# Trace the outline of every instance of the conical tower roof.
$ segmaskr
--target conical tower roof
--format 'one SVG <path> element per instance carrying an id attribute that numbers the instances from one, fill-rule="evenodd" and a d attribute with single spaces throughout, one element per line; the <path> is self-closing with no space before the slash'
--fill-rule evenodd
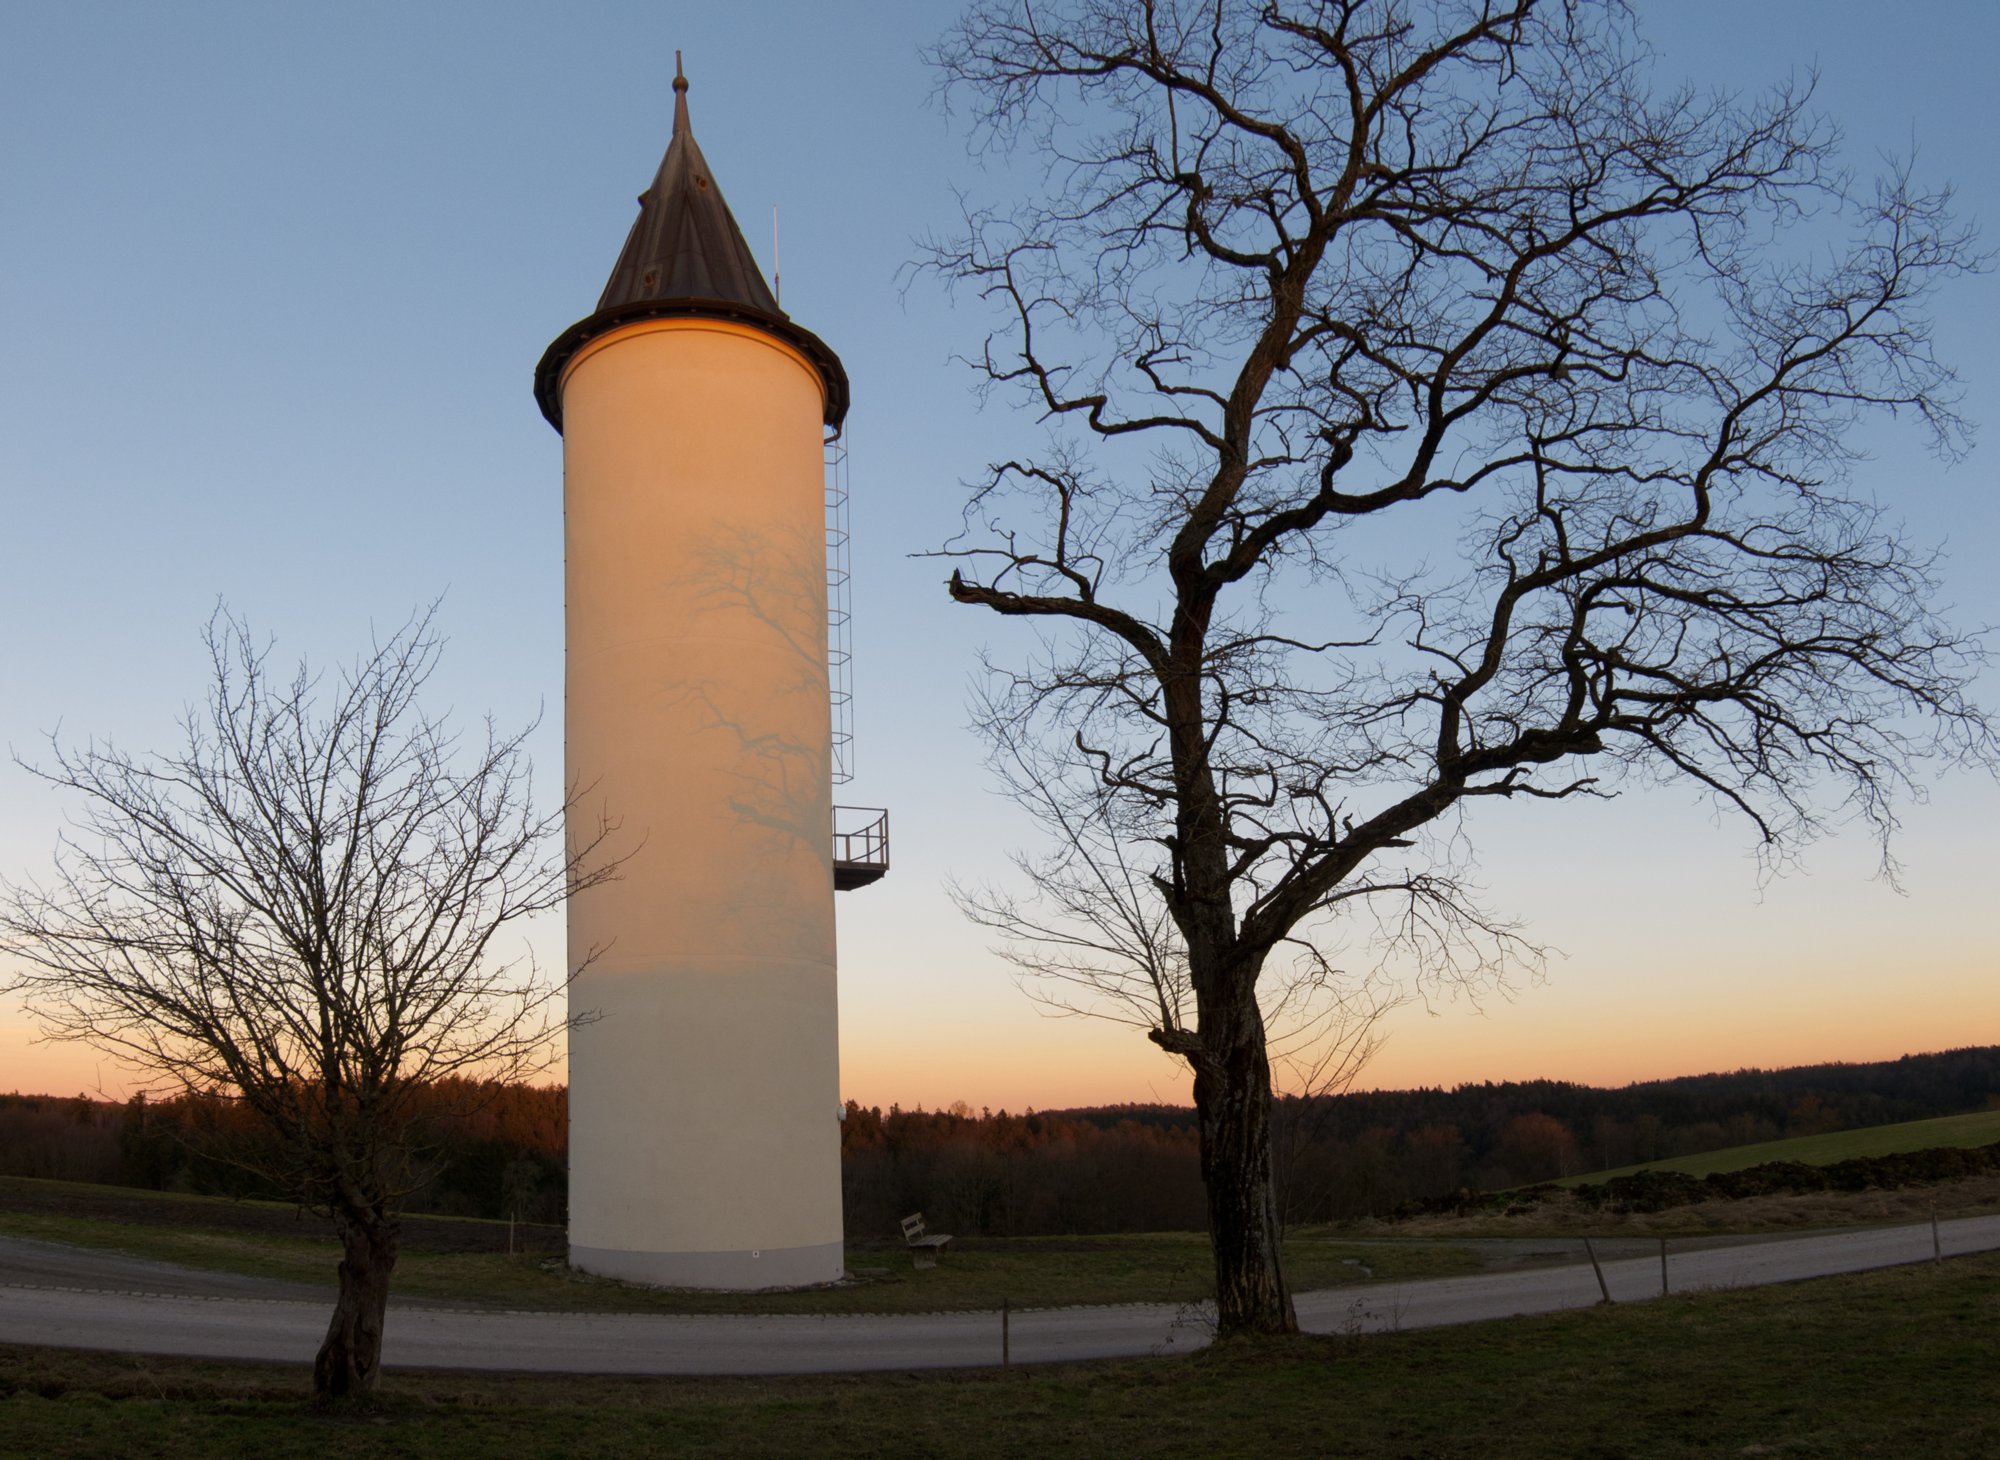
<path id="1" fill-rule="evenodd" d="M 640 210 L 593 314 L 569 328 L 547 349 L 536 371 L 535 392 L 544 415 L 559 432 L 562 428 L 561 379 L 565 366 L 590 339 L 638 319 L 678 315 L 732 319 L 765 330 L 803 353 L 823 378 L 826 424 L 839 427 L 848 406 L 848 382 L 840 361 L 825 343 L 785 315 L 767 284 L 693 136 L 687 105 L 688 85 L 676 55 L 674 131 L 652 186 L 639 196 Z"/>
<path id="2" fill-rule="evenodd" d="M 598 304 L 599 311 L 648 300 L 698 298 L 744 305 L 783 316 L 694 138 L 687 106 L 687 82 L 677 58 L 673 134 L 652 186 L 639 197 L 640 211 Z"/>

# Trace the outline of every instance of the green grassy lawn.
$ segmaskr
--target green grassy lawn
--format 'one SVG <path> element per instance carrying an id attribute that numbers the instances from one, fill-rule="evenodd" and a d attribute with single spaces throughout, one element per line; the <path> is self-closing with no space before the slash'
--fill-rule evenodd
<path id="1" fill-rule="evenodd" d="M 1645 1170 L 1675 1171 L 1698 1177 L 1780 1161 L 1790 1161 L 1813 1165 L 1826 1165 L 1851 1158 L 1883 1156 L 1946 1147 L 1978 1147 L 2000 1141 L 2000 1109 L 1742 1146 L 1564 1178 L 1559 1184 L 1567 1186 L 1599 1182 Z"/>
<path id="2" fill-rule="evenodd" d="M 695 1457 L 1098 1457 L 1173 1460 L 1323 1456 L 1362 1460 L 1676 1460 L 1699 1456 L 1781 1456 L 1793 1460 L 1968 1460 L 2000 1454 L 2000 1409 L 1989 1403 L 2000 1354 L 2000 1253 L 1766 1289 L 1704 1294 L 1430 1332 L 1236 1345 L 1192 1357 L 1000 1371 L 726 1380 L 666 1380 L 392 1373 L 369 1409 L 321 1415 L 307 1405 L 304 1370 L 0 1348 L 0 1460 L 67 1460 L 114 1455 L 135 1460 L 377 1460 Z"/>
<path id="3" fill-rule="evenodd" d="M 111 1250 L 152 1260 L 277 1280 L 318 1284 L 332 1283 L 339 1259 L 339 1248 L 324 1239 L 278 1237 L 206 1228 L 192 1218 L 174 1226 L 128 1223 L 84 1217 L 0 1211 L 0 1234 Z"/>
<path id="4" fill-rule="evenodd" d="M 951 1250 L 930 1270 L 916 1270 L 905 1249 L 850 1248 L 847 1264 L 858 1281 L 838 1288 L 757 1294 L 727 1294 L 645 1289 L 574 1275 L 546 1257 L 484 1253 L 404 1252 L 392 1282 L 396 1295 L 506 1308 L 698 1313 L 881 1313 L 997 1309 L 1004 1298 L 1018 1308 L 1126 1302 L 1192 1302 L 1212 1294 L 1212 1270 L 1205 1236 L 1170 1233 L 1025 1240 Z M 332 1285 L 339 1252 L 328 1240 L 211 1229 L 200 1224 L 199 1209 L 181 1208 L 171 1223 L 149 1224 L 40 1213 L 0 1211 L 0 1233 L 110 1249 L 156 1260 L 294 1282 Z M 1481 1263 L 1463 1246 L 1418 1241 L 1403 1245 L 1346 1245 L 1317 1235 L 1290 1244 L 1287 1272 L 1296 1290 L 1474 1271 Z"/>
<path id="5" fill-rule="evenodd" d="M 331 1237 L 331 1221 L 304 1213 L 294 1203 L 52 1179 L 0 1176 L 0 1211 L 65 1211 L 84 1214 L 142 1213 L 144 1222 L 200 1225 L 219 1229 L 294 1231 Z M 408 1212 L 404 1217 L 405 1240 L 430 1245 L 471 1244 L 481 1248 L 504 1249 L 514 1226 L 505 1220 Z M 520 1233 L 559 1238 L 560 1227 L 521 1225 Z"/>

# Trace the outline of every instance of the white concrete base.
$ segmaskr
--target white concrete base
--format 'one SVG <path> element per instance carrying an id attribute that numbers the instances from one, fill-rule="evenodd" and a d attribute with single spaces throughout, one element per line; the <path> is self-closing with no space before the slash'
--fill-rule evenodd
<path id="1" fill-rule="evenodd" d="M 663 1253 L 569 1246 L 569 1264 L 579 1270 L 624 1281 L 655 1286 L 738 1291 L 815 1286 L 835 1282 L 844 1275 L 844 1243 L 838 1242 L 801 1247 L 735 1251 Z"/>

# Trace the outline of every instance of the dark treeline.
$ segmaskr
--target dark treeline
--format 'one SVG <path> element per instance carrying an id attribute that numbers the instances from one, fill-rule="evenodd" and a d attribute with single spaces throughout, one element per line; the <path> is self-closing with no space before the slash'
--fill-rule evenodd
<path id="1" fill-rule="evenodd" d="M 1287 1221 L 1314 1222 L 1385 1213 L 1405 1204 L 1750 1143 L 2000 1106 L 2000 1047 L 1982 1047 L 1869 1064 L 1837 1064 L 1684 1077 L 1609 1089 L 1552 1081 L 1489 1083 L 1279 1101 L 1274 1134 Z M 969 1237 L 1200 1229 L 1205 1221 L 1190 1109 L 1142 1104 L 1038 1113 L 864 1108 L 850 1101 L 842 1127 L 844 1196 L 850 1240 L 893 1239 L 901 1216 L 921 1209 L 934 1229 Z M 84 1098 L 0 1095 L 0 1173 L 240 1196 L 270 1196 L 254 1177 L 213 1155 L 235 1135 L 235 1111 L 223 1102 L 133 1100 L 122 1105 Z M 458 1084 L 440 1088 L 422 1126 L 412 1211 L 561 1223 L 566 1201 L 566 1092 L 560 1088 Z"/>
<path id="2" fill-rule="evenodd" d="M 219 1100 L 133 1098 L 122 1104 L 75 1097 L 0 1095 L 0 1174 L 103 1183 L 151 1189 L 248 1198 L 285 1199 L 251 1170 L 229 1159 L 233 1152 L 254 1156 L 255 1136 L 237 1105 Z M 428 1092 L 429 1106 L 418 1125 L 410 1158 L 410 1211 L 456 1216 L 503 1217 L 558 1224 L 565 1219 L 567 1096 L 564 1088 L 461 1081 L 446 1081 Z"/>
<path id="3" fill-rule="evenodd" d="M 920 1209 L 933 1229 L 963 1236 L 1006 1236 L 1202 1229 L 1206 1222 L 1192 1125 L 1116 1119 L 1116 1112 L 974 1113 L 962 1105 L 938 1112 L 868 1109 L 850 1101 L 842 1129 L 845 1218 L 850 1239 L 897 1233 L 899 1218 Z"/>
<path id="4" fill-rule="evenodd" d="M 1280 1100 L 1274 1113 L 1274 1138 L 1286 1219 L 1295 1222 L 1341 1220 L 1391 1211 L 1407 1202 L 1486 1191 L 1739 1145 L 1951 1114 L 2000 1105 L 2000 1047 L 1977 1047 L 1869 1064 L 1833 1064 L 1688 1076 L 1609 1089 L 1558 1081 L 1503 1082 Z M 1167 1131 L 1190 1126 L 1193 1112 L 1172 1106 L 1137 1106 L 1071 1113 L 1101 1123 L 1137 1123 Z"/>
<path id="5" fill-rule="evenodd" d="M 1910 1056 L 1874 1064 L 1836 1064 L 1687 1076 L 1608 1089 L 1555 1081 L 1466 1084 L 1451 1089 L 1363 1092 L 1314 1100 L 1281 1101 L 1277 1140 L 1289 1221 L 1337 1220 L 1392 1210 L 1406 1201 L 1438 1198 L 1459 1191 L 1487 1191 L 1740 1145 L 1959 1113 L 2000 1104 L 2000 1046 Z"/>

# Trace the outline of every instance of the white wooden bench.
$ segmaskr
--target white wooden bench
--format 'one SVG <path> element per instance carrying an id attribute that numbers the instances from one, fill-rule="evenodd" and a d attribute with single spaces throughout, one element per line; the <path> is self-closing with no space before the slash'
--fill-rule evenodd
<path id="1" fill-rule="evenodd" d="M 901 1226 L 907 1247 L 912 1250 L 914 1267 L 921 1269 L 935 1268 L 938 1255 L 952 1242 L 953 1236 L 945 1234 L 927 1234 L 924 1216 L 919 1211 L 901 1220 Z"/>

